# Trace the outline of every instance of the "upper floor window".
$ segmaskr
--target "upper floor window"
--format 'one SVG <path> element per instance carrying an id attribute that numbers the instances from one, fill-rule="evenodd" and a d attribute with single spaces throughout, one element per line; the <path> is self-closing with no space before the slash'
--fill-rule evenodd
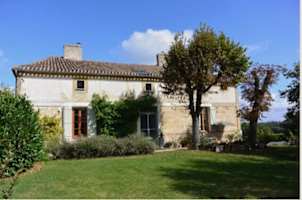
<path id="1" fill-rule="evenodd" d="M 76 83 L 77 88 L 75 89 L 82 91 L 85 89 L 85 84 L 84 80 L 77 80 L 77 85 Z"/>
<path id="2" fill-rule="evenodd" d="M 145 88 L 145 89 L 147 92 L 151 92 L 152 91 L 152 87 L 151 83 L 146 83 Z"/>

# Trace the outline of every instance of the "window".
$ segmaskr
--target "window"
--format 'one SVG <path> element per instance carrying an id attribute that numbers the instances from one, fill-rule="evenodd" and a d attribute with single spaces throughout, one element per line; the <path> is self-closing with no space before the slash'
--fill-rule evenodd
<path id="1" fill-rule="evenodd" d="M 202 111 L 200 115 L 200 126 L 201 130 L 207 131 L 209 133 L 211 131 L 210 120 L 210 114 L 209 109 L 211 108 L 207 107 L 202 107 Z"/>
<path id="2" fill-rule="evenodd" d="M 152 87 L 151 83 L 147 83 L 146 86 L 146 88 L 145 88 L 147 92 L 151 92 L 152 91 Z"/>
<path id="3" fill-rule="evenodd" d="M 76 137 L 87 136 L 87 109 L 85 108 L 73 108 L 73 136 Z"/>
<path id="4" fill-rule="evenodd" d="M 146 136 L 147 136 L 155 138 L 157 137 L 157 120 L 156 113 L 141 113 L 140 116 L 140 120 L 141 132 Z"/>
<path id="5" fill-rule="evenodd" d="M 77 90 L 83 91 L 85 88 L 85 84 L 84 80 L 77 80 Z"/>

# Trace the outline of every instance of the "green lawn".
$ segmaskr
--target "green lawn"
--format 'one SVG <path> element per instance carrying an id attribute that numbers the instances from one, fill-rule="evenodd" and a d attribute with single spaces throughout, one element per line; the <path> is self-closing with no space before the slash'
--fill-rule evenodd
<path id="1" fill-rule="evenodd" d="M 93 159 L 81 160 L 62 160 L 45 162 L 41 170 L 36 172 L 26 174 L 19 179 L 12 198 L 216 198 L 221 197 L 234 198 L 247 197 L 245 198 L 294 197 L 298 197 L 298 193 L 299 177 L 298 173 L 299 166 L 296 156 L 292 156 L 294 149 L 282 148 L 278 152 L 266 153 L 265 156 L 255 155 L 250 155 L 230 154 L 199 151 L 182 151 L 158 153 L 152 155 Z"/>

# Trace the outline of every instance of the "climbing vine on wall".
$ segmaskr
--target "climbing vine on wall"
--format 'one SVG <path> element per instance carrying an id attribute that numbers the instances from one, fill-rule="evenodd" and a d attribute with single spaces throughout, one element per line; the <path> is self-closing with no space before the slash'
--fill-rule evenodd
<path id="1" fill-rule="evenodd" d="M 137 126 L 137 121 L 140 112 L 152 111 L 156 111 L 156 105 L 157 99 L 151 94 L 143 94 L 136 98 L 134 92 L 128 92 L 121 97 L 118 101 L 113 102 L 109 101 L 107 96 L 101 96 L 94 93 L 91 103 L 94 112 L 95 112 L 97 127 L 97 134 L 113 135 L 118 137 L 122 137 L 136 132 Z"/>

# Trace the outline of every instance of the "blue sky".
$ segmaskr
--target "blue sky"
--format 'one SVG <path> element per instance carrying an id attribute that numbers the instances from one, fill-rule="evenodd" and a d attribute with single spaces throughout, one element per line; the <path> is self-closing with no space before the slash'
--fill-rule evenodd
<path id="1" fill-rule="evenodd" d="M 29 0 L 25 1 L 17 0 L 0 0 L 0 82 L 10 86 L 14 86 L 14 78 L 10 68 L 14 65 L 28 63 L 53 55 L 63 55 L 63 44 L 81 42 L 83 47 L 84 59 L 95 60 L 101 60 L 131 63 L 155 63 L 155 53 L 167 49 L 175 32 L 184 31 L 189 38 L 192 32 L 201 23 L 206 23 L 211 26 L 217 31 L 222 31 L 234 40 L 239 42 L 248 49 L 248 53 L 254 62 L 286 65 L 291 68 L 293 64 L 299 60 L 299 0 L 154 0 L 150 1 L 144 0 L 112 0 L 108 1 L 90 0 L 83 1 L 67 0 Z M 276 99 L 270 112 L 266 113 L 264 121 L 281 120 L 286 108 L 287 103 L 278 97 L 278 91 L 284 88 L 288 81 L 281 77 L 277 85 L 272 88 L 273 95 Z"/>

